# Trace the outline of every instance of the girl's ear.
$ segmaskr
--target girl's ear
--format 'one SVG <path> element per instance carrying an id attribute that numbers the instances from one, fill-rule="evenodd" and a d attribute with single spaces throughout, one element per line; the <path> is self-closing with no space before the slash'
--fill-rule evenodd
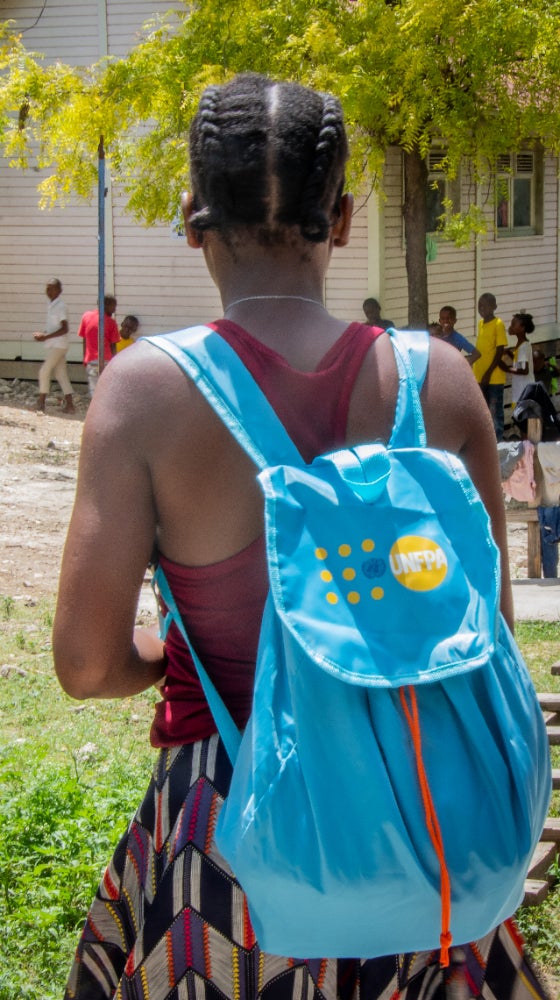
<path id="1" fill-rule="evenodd" d="M 333 242 L 334 246 L 342 247 L 347 245 L 350 236 L 354 199 L 352 194 L 347 193 L 341 196 L 338 218 L 334 224 L 332 232 Z"/>
<path id="2" fill-rule="evenodd" d="M 202 234 L 193 229 L 190 224 L 190 220 L 193 210 L 193 195 L 185 191 L 181 197 L 181 206 L 185 227 L 185 232 L 188 245 L 194 249 L 200 249 L 203 244 L 203 238 Z"/>

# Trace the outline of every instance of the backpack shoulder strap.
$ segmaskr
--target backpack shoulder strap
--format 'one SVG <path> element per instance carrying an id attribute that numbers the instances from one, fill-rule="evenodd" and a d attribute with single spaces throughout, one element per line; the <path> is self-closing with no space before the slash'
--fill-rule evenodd
<path id="1" fill-rule="evenodd" d="M 261 471 L 269 465 L 288 463 L 300 466 L 303 460 L 284 427 L 262 391 L 233 348 L 213 330 L 203 325 L 168 334 L 142 338 L 167 354 L 195 384 L 235 438 Z M 160 633 L 164 639 L 171 620 L 175 623 L 190 653 L 209 707 L 231 762 L 234 766 L 241 740 L 241 734 L 201 661 L 189 637 L 162 566 L 156 566 L 152 582 L 156 595 L 160 595 L 168 610 L 165 621 L 160 621 Z"/>
<path id="2" fill-rule="evenodd" d="M 420 399 L 420 394 L 426 374 L 429 354 L 429 335 L 427 331 L 399 331 L 391 328 L 387 331 L 390 335 L 398 370 L 399 386 L 393 429 L 388 448 L 403 447 L 426 447 L 426 434 Z"/>
<path id="3" fill-rule="evenodd" d="M 165 639 L 171 620 L 175 623 L 190 653 L 198 675 L 207 702 L 232 765 L 234 765 L 241 741 L 241 734 L 201 661 L 188 635 L 169 583 L 161 566 L 156 565 L 152 580 L 152 586 L 156 595 L 162 598 L 168 610 L 168 614 L 164 620 L 160 614 L 160 636 Z"/>
<path id="4" fill-rule="evenodd" d="M 282 464 L 303 465 L 303 459 L 265 395 L 234 349 L 216 332 L 205 326 L 199 326 L 172 333 L 142 338 L 167 354 L 191 378 L 236 439 L 260 470 L 268 466 Z"/>
<path id="5" fill-rule="evenodd" d="M 235 351 L 218 333 L 205 326 L 197 326 L 172 333 L 142 338 L 167 353 L 194 382 L 240 444 L 260 469 L 277 464 L 302 465 L 303 459 L 277 415 L 253 377 Z M 426 446 L 426 437 L 419 395 L 426 375 L 429 351 L 429 334 L 425 331 L 400 331 L 389 329 L 399 375 L 399 386 L 394 425 L 389 447 Z"/>

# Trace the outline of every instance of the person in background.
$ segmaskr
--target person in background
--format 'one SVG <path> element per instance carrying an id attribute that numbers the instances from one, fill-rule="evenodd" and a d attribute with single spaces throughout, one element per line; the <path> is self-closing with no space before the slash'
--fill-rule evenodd
<path id="1" fill-rule="evenodd" d="M 541 349 L 537 348 L 533 348 L 533 366 L 535 381 L 542 383 L 551 397 L 555 395 L 558 390 L 558 372 L 556 356 L 547 357 Z"/>
<path id="2" fill-rule="evenodd" d="M 511 398 L 513 404 L 517 403 L 524 388 L 529 384 L 535 381 L 532 346 L 527 337 L 527 333 L 532 333 L 535 328 L 531 313 L 516 313 L 512 318 L 508 331 L 509 335 L 517 337 L 517 341 L 512 351 L 505 351 L 499 364 L 501 369 L 512 376 L 511 385 Z"/>
<path id="3" fill-rule="evenodd" d="M 431 322 L 427 327 L 429 334 L 434 337 L 441 340 L 443 339 L 443 330 L 441 324 L 438 322 Z"/>
<path id="4" fill-rule="evenodd" d="M 480 316 L 476 346 L 481 356 L 473 364 L 473 371 L 492 416 L 497 442 L 503 440 L 504 424 L 504 410 L 503 403 L 506 374 L 500 367 L 500 361 L 503 353 L 508 344 L 505 326 L 502 320 L 494 314 L 497 306 L 495 295 L 491 293 L 483 293 L 478 300 L 478 311 Z"/>
<path id="5" fill-rule="evenodd" d="M 156 703 L 151 739 L 160 752 L 150 788 L 115 852 L 86 921 L 68 983 L 66 1000 L 175 1000 L 198 997 L 244 1000 L 379 1000 L 391 997 L 481 996 L 482 1000 L 542 1000 L 513 923 L 492 930 L 478 944 L 451 948 L 450 967 L 442 970 L 437 951 L 364 960 L 354 957 L 301 959 L 264 954 L 255 938 L 242 889 L 221 858 L 214 841 L 216 818 L 233 773 L 186 645 L 173 624 L 164 643 L 151 630 L 135 627 L 139 593 L 155 547 L 194 646 L 241 730 L 250 716 L 260 623 L 269 588 L 265 549 L 263 498 L 254 466 L 200 393 L 170 357 L 142 339 L 107 367 L 90 407 L 84 429 L 76 498 L 63 557 L 53 636 L 54 662 L 62 687 L 74 698 L 126 698 L 157 684 L 163 698 Z M 391 438 L 399 381 L 391 340 L 384 330 L 334 317 L 323 303 L 326 276 L 333 249 L 347 246 L 354 200 L 344 189 L 348 147 L 341 105 L 334 96 L 255 74 L 244 74 L 204 90 L 190 130 L 191 193 L 181 198 L 187 245 L 202 255 L 219 291 L 224 312 L 211 326 L 248 368 L 307 463 L 330 449 Z M 502 555 L 502 611 L 513 625 L 503 498 L 493 425 L 476 383 L 459 355 L 433 338 L 422 398 L 428 445 L 461 455 L 487 508 Z M 340 837 L 351 837 L 341 816 Z"/>
<path id="6" fill-rule="evenodd" d="M 83 339 L 83 361 L 87 371 L 89 395 L 92 399 L 97 385 L 99 374 L 99 309 L 83 313 L 77 335 Z M 104 297 L 104 362 L 109 362 L 114 356 L 116 352 L 116 345 L 120 339 L 120 334 L 118 326 L 113 316 L 117 306 L 116 298 L 110 294 Z"/>
<path id="7" fill-rule="evenodd" d="M 136 316 L 130 314 L 125 316 L 121 324 L 120 331 L 120 339 L 116 346 L 116 352 L 118 353 L 133 344 L 137 338 L 140 323 Z"/>
<path id="8" fill-rule="evenodd" d="M 449 304 L 440 309 L 439 316 L 439 321 L 442 331 L 442 335 L 441 339 L 445 342 L 450 344 L 466 355 L 466 359 L 471 366 L 480 358 L 480 351 L 473 345 L 460 333 L 456 331 L 455 326 L 457 315 L 455 308 Z"/>
<path id="9" fill-rule="evenodd" d="M 392 321 L 381 317 L 381 307 L 379 301 L 374 298 L 367 298 L 363 303 L 363 310 L 369 325 L 386 330 L 394 326 L 393 325 Z"/>
<path id="10" fill-rule="evenodd" d="M 75 412 L 72 387 L 67 373 L 66 360 L 68 345 L 68 332 L 69 328 L 66 307 L 62 299 L 62 284 L 58 278 L 53 278 L 48 281 L 45 291 L 50 303 L 47 308 L 45 332 L 36 331 L 33 335 L 37 342 L 45 343 L 46 353 L 45 359 L 39 371 L 39 392 L 36 408 L 38 412 L 45 412 L 46 399 L 50 389 L 51 377 L 55 375 L 64 395 L 62 411 L 71 415 Z"/>

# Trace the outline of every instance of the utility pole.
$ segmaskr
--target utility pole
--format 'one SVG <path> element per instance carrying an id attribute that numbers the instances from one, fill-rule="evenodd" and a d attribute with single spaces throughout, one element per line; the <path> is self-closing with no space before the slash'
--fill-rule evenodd
<path id="1" fill-rule="evenodd" d="M 105 154 L 103 136 L 100 136 L 98 151 L 98 314 L 99 318 L 98 327 L 98 357 L 99 375 L 102 371 L 104 366 L 104 350 L 105 316 L 104 306 L 105 290 L 105 198 L 106 194 L 105 181 Z"/>

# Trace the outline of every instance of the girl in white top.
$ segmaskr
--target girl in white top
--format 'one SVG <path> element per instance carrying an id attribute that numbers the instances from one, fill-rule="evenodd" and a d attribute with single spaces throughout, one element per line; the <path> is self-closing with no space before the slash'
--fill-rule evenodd
<path id="1" fill-rule="evenodd" d="M 517 337 L 517 342 L 513 350 L 513 361 L 510 365 L 506 361 L 502 363 L 501 367 L 512 375 L 512 404 L 517 403 L 522 392 L 526 385 L 535 381 L 533 365 L 532 346 L 527 337 L 527 333 L 532 333 L 535 328 L 531 314 L 527 313 L 516 313 L 512 318 L 508 331 L 509 335 Z"/>

